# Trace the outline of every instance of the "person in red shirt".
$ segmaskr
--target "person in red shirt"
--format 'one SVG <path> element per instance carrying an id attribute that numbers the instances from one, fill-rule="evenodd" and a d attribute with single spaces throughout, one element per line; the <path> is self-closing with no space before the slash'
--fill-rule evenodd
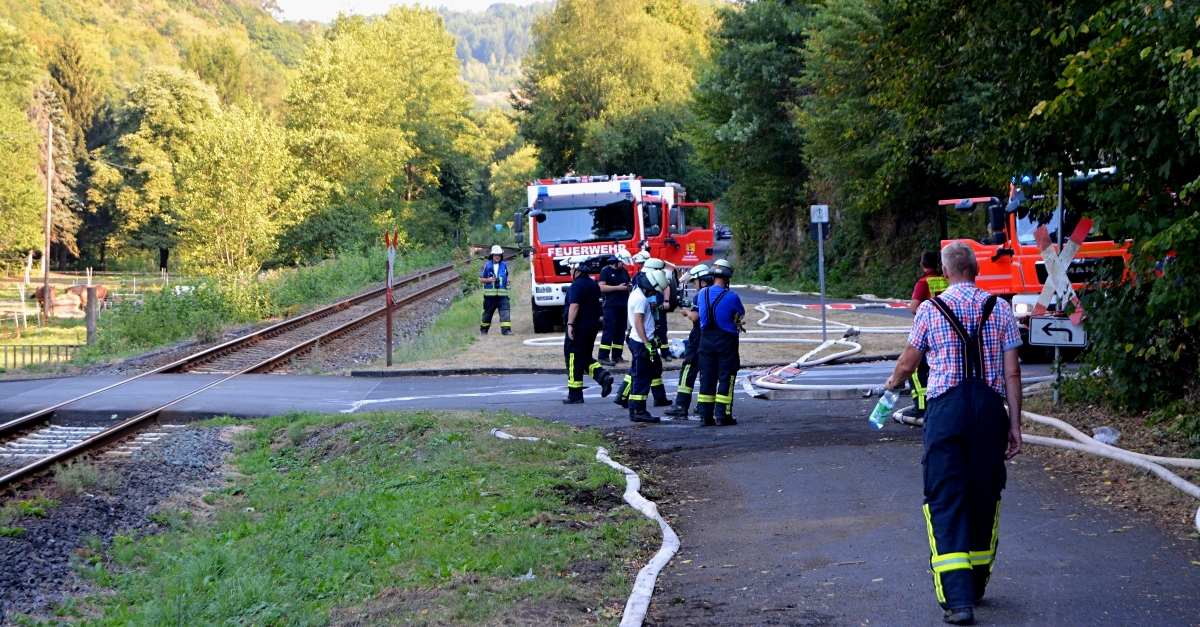
<path id="1" fill-rule="evenodd" d="M 919 264 L 922 274 L 916 283 L 907 309 L 915 316 L 921 304 L 946 290 L 948 283 L 939 270 L 940 254 L 935 251 L 923 251 Z M 928 384 L 929 368 L 927 360 L 923 358 L 912 378 L 913 387 L 912 396 L 914 402 L 912 406 L 897 412 L 893 417 L 901 424 L 922 425 L 924 420 L 926 389 Z"/>

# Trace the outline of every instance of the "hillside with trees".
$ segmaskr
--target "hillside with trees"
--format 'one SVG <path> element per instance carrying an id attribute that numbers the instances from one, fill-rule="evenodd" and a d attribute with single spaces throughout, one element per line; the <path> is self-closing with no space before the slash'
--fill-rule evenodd
<path id="1" fill-rule="evenodd" d="M 493 4 L 482 12 L 440 10 L 447 28 L 458 40 L 455 52 L 462 64 L 462 76 L 469 83 L 474 94 L 481 95 L 496 92 L 506 92 L 516 85 L 521 73 L 522 60 L 531 44 L 530 29 L 536 19 L 551 10 L 552 2 L 536 2 L 526 6 L 502 3 Z"/>

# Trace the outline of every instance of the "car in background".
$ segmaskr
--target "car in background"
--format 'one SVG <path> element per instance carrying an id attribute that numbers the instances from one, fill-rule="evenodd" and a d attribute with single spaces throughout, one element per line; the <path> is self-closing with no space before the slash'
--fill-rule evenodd
<path id="1" fill-rule="evenodd" d="M 732 238 L 732 233 L 731 228 L 727 225 L 718 223 L 714 225 L 714 235 L 716 240 L 728 240 Z"/>

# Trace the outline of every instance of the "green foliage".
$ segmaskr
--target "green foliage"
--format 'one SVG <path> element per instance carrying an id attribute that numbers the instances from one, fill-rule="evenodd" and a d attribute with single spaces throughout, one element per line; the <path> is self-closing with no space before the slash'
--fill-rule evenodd
<path id="1" fill-rule="evenodd" d="M 792 82 L 804 69 L 800 49 L 803 44 L 804 17 L 810 10 L 808 3 L 777 0 L 763 0 L 722 7 L 719 26 L 713 33 L 712 63 L 700 71 L 693 108 L 698 121 L 693 135 L 698 153 L 708 167 L 731 181 L 723 198 L 728 202 L 722 216 L 734 229 L 737 256 L 747 271 L 776 259 L 794 270 L 801 259 L 789 251 L 800 245 L 797 226 L 806 222 L 799 209 L 807 209 L 805 186 L 808 180 L 808 169 L 801 157 L 801 135 L 792 123 L 792 108 L 800 97 L 800 88 Z"/>
<path id="2" fill-rule="evenodd" d="M 393 354 L 395 363 L 400 364 L 446 358 L 459 354 L 474 341 L 478 333 L 483 300 L 481 290 L 475 292 L 454 302 L 448 310 L 440 314 L 433 325 L 423 330 L 414 338 L 399 344 Z"/>
<path id="3" fill-rule="evenodd" d="M 100 158 L 119 167 L 100 161 L 94 164 L 93 188 L 88 192 L 92 205 L 106 207 L 119 225 L 120 232 L 127 245 L 148 250 L 173 248 L 178 242 L 172 204 L 176 195 L 176 165 L 190 150 L 198 127 L 220 114 L 220 106 L 215 90 L 193 74 L 173 67 L 148 68 L 142 80 L 131 89 L 122 107 L 118 123 L 120 138 L 113 145 L 97 150 Z"/>
<path id="4" fill-rule="evenodd" d="M 603 173 L 632 172 L 649 177 L 666 178 L 683 184 L 698 198 L 711 198 L 716 194 L 711 175 L 697 163 L 692 145 L 683 134 L 694 119 L 689 107 L 694 69 L 703 63 L 708 53 L 707 31 L 712 18 L 712 5 L 688 0 L 564 0 L 533 26 L 534 47 L 527 56 L 519 93 L 514 99 L 522 135 L 537 146 L 543 172 L 561 174 L 573 171 Z"/>
<path id="5" fill-rule="evenodd" d="M 146 293 L 142 302 L 125 301 L 100 316 L 97 343 L 85 351 L 85 359 L 93 359 L 155 348 L 190 338 L 210 341 L 217 338 L 228 326 L 284 315 L 293 315 L 304 309 L 357 292 L 369 284 L 384 281 L 385 257 L 381 247 L 376 247 L 367 254 L 350 253 L 309 266 L 271 271 L 250 279 L 226 279 Z M 395 271 L 397 276 L 443 263 L 451 259 L 448 250 L 419 250 L 402 251 L 397 257 Z"/>
<path id="6" fill-rule="evenodd" d="M 264 261 L 275 253 L 278 235 L 283 229 L 297 224 L 308 212 L 308 191 L 298 176 L 299 163 L 288 151 L 284 129 L 257 114 L 235 108 L 198 124 L 188 151 L 180 157 L 176 176 L 178 191 L 173 214 L 179 232 L 181 248 L 189 264 L 201 274 L 245 280 L 258 271 Z"/>
<path id="7" fill-rule="evenodd" d="M 458 78 L 459 64 L 454 55 L 454 42 L 432 10 L 398 7 L 370 21 L 360 17 L 342 17 L 310 49 L 292 86 L 288 121 L 294 152 L 310 172 L 320 209 L 286 236 L 289 258 L 318 259 L 338 250 L 362 249 L 375 242 L 384 229 L 400 229 L 403 241 L 418 244 L 442 244 L 464 225 L 479 166 L 478 130 L 470 115 L 470 99 Z"/>
<path id="8" fill-rule="evenodd" d="M 107 554 L 109 567 L 94 576 L 113 591 L 93 599 L 102 616 L 84 619 L 83 624 L 323 624 L 331 614 L 347 616 L 390 600 L 375 597 L 386 589 L 421 590 L 438 595 L 428 618 L 446 624 L 495 624 L 507 622 L 528 605 L 557 600 L 581 592 L 571 578 L 557 576 L 578 559 L 605 562 L 617 567 L 652 526 L 624 505 L 602 513 L 569 504 L 565 494 L 619 484 L 621 476 L 593 460 L 595 447 L 604 443 L 598 434 L 540 422 L 509 413 L 420 413 L 330 417 L 296 414 L 254 422 L 254 431 L 244 436 L 234 462 L 242 474 L 234 489 L 212 492 L 215 514 L 209 522 L 187 522 L 162 535 L 117 543 Z M 496 424 L 534 430 L 554 441 L 533 443 L 497 440 L 488 433 Z M 601 607 L 624 600 L 626 579 L 617 572 L 593 590 Z M 419 608 L 402 605 L 388 609 L 389 618 L 424 620 Z M 548 511 L 583 523 L 572 527 L 541 524 L 537 517 Z M 532 569 L 536 580 L 511 581 Z"/>
<path id="9" fill-rule="evenodd" d="M 528 205 L 527 183 L 537 177 L 538 166 L 536 149 L 530 145 L 525 145 L 507 157 L 490 165 L 490 176 L 489 191 L 496 204 L 494 217 L 501 223 L 506 223 L 514 212 Z"/>
<path id="10" fill-rule="evenodd" d="M 245 106 L 255 103 L 277 104 L 286 86 L 286 81 L 278 62 L 250 45 L 240 45 L 227 35 L 215 40 L 199 38 L 191 40 L 184 49 L 182 68 L 195 72 L 201 79 L 215 88 L 223 104 Z"/>
<path id="11" fill-rule="evenodd" d="M 53 90 L 61 101 L 64 112 L 70 120 L 71 138 L 76 145 L 77 154 L 86 152 L 85 136 L 91 130 L 103 102 L 103 98 L 97 74 L 79 43 L 73 39 L 67 39 L 56 46 L 50 60 L 49 69 Z"/>
<path id="12" fill-rule="evenodd" d="M 530 29 L 536 18 L 548 12 L 553 4 L 549 2 L 535 2 L 526 6 L 503 3 L 493 4 L 482 12 L 439 10 L 447 30 L 457 38 L 456 54 L 462 65 L 462 74 L 476 95 L 508 90 L 515 87 L 520 77 L 522 60 L 531 44 Z"/>

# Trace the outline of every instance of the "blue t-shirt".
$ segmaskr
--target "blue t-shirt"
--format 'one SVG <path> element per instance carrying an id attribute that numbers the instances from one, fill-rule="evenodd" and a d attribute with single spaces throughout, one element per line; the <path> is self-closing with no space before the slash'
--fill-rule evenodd
<path id="1" fill-rule="evenodd" d="M 736 315 L 745 315 L 745 309 L 737 294 L 731 290 L 717 285 L 713 285 L 705 288 L 698 293 L 696 299 L 697 310 L 699 314 L 701 327 L 706 328 L 711 326 L 714 320 L 710 319 L 709 308 L 712 303 L 716 304 L 713 314 L 717 326 L 725 331 L 736 334 L 738 331 L 734 321 Z M 725 296 L 718 301 L 718 297 L 724 292 L 728 292 Z"/>

